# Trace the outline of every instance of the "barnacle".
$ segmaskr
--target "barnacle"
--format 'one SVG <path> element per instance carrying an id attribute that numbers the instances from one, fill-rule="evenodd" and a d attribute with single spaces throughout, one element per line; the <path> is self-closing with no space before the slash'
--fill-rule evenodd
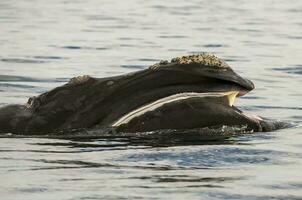
<path id="1" fill-rule="evenodd" d="M 193 64 L 198 64 L 202 66 L 212 67 L 219 68 L 229 68 L 228 64 L 223 60 L 212 54 L 202 53 L 203 54 L 190 55 L 186 56 L 178 57 L 171 59 L 171 61 L 163 60 L 158 63 L 155 64 L 150 66 L 149 69 L 156 69 L 159 67 L 171 64 L 180 64 L 184 65 Z"/>

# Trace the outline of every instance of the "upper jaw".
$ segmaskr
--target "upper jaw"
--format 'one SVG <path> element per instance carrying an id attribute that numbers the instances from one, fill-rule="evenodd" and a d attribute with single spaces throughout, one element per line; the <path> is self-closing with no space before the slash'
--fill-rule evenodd
<path id="1" fill-rule="evenodd" d="M 207 77 L 214 79 L 225 81 L 232 83 L 240 87 L 241 88 L 238 94 L 238 96 L 242 96 L 255 88 L 253 82 L 246 78 L 244 78 L 239 75 L 230 68 L 228 68 L 224 70 L 219 70 L 205 69 L 196 71 L 194 70 L 190 73 L 194 73 L 192 75 L 197 72 L 200 76 Z"/>
<path id="2" fill-rule="evenodd" d="M 192 64 L 187 66 L 170 64 L 165 67 L 158 69 L 158 72 L 167 72 L 167 77 L 171 77 L 171 74 L 180 74 L 186 76 L 191 76 L 192 78 L 193 79 L 197 81 L 198 79 L 209 78 L 215 80 L 220 80 L 235 84 L 241 88 L 237 96 L 241 96 L 247 93 L 255 88 L 253 82 L 248 79 L 242 77 L 235 72 L 230 68 L 214 68 L 203 66 L 205 67 L 201 67 L 198 65 Z"/>

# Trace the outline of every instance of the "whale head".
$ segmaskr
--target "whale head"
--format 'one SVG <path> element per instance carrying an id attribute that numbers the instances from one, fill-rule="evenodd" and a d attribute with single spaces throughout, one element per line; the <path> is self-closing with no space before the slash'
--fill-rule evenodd
<path id="1" fill-rule="evenodd" d="M 263 118 L 245 114 L 233 105 L 236 97 L 244 95 L 254 89 L 254 84 L 249 80 L 235 73 L 228 64 L 221 59 L 211 54 L 199 54 L 174 58 L 169 61 L 162 61 L 143 70 L 123 75 L 103 78 L 94 78 L 90 76 L 82 76 L 74 78 L 64 85 L 30 99 L 26 105 L 13 106 L 0 109 L 0 131 L 5 131 L 38 134 L 81 128 L 104 127 L 114 127 L 121 131 L 148 131 L 164 129 L 185 129 L 221 125 L 247 125 L 253 131 L 273 130 L 275 126 L 268 126 Z"/>

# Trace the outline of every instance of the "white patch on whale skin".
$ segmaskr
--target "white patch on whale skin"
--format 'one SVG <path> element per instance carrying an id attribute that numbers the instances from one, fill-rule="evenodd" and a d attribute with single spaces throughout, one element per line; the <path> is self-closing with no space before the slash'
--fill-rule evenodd
<path id="1" fill-rule="evenodd" d="M 242 112 L 243 115 L 250 119 L 254 121 L 262 121 L 263 119 L 262 118 L 258 116 L 253 114 L 243 113 Z"/>
<path id="2" fill-rule="evenodd" d="M 112 81 L 108 81 L 107 84 L 107 86 L 110 86 L 114 84 L 114 81 L 110 80 Z"/>
<path id="3" fill-rule="evenodd" d="M 220 92 L 200 93 L 196 93 L 192 92 L 188 93 L 182 93 L 176 94 L 166 97 L 160 99 L 143 106 L 136 109 L 126 114 L 112 124 L 113 128 L 129 122 L 130 121 L 134 118 L 142 115 L 146 113 L 146 112 L 153 111 L 158 108 L 166 104 L 181 100 L 197 97 L 218 97 L 227 96 L 228 100 L 230 106 L 232 106 L 238 93 L 238 91 L 232 91 L 228 92 Z"/>

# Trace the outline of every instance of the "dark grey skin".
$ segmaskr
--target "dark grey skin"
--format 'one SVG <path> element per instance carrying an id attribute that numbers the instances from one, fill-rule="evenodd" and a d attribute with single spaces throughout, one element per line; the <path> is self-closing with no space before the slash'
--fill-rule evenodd
<path id="1" fill-rule="evenodd" d="M 46 134 L 66 130 L 82 128 L 105 127 L 109 127 L 122 116 L 139 107 L 167 96 L 179 93 L 188 92 L 196 92 L 200 93 L 209 92 L 217 92 L 238 91 L 240 96 L 245 94 L 255 88 L 252 82 L 239 76 L 229 67 L 222 67 L 215 63 L 211 64 L 194 62 L 188 63 L 172 62 L 158 65 L 137 72 L 119 76 L 104 78 L 93 78 L 88 76 L 84 76 L 71 79 L 69 83 L 33 98 L 30 98 L 27 104 L 23 105 L 12 105 L 4 107 L 0 109 L 0 133 L 35 134 Z M 152 118 L 157 110 L 153 113 L 147 113 L 139 118 L 132 121 L 128 124 L 117 127 L 117 131 L 130 132 L 155 130 L 164 129 L 183 129 L 201 127 L 206 127 L 216 125 L 247 125 L 251 130 L 258 131 L 270 131 L 276 129 L 275 125 L 267 126 L 265 120 L 258 120 L 250 119 L 239 113 L 235 107 L 227 106 L 217 99 L 210 102 L 205 98 L 184 100 L 171 105 L 166 105 L 160 109 L 164 110 L 161 118 Z M 151 119 L 146 120 L 146 126 L 141 126 L 137 122 L 145 121 L 147 114 Z M 205 120 L 202 117 L 203 113 L 211 113 L 210 117 Z M 178 123 L 168 123 L 171 118 Z M 189 101 L 193 106 L 189 108 L 186 106 Z M 174 108 L 169 112 L 169 107 Z"/>

